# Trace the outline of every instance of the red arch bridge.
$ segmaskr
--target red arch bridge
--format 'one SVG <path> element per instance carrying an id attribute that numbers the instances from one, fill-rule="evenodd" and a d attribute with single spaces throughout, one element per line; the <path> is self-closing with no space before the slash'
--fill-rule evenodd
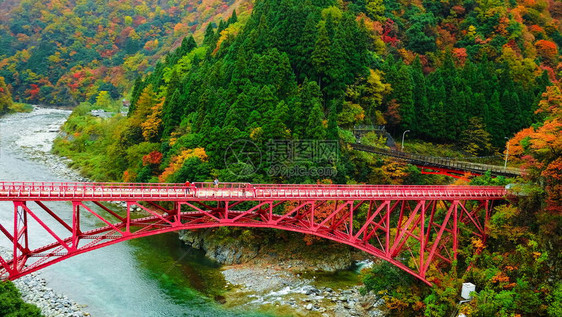
<path id="1" fill-rule="evenodd" d="M 13 280 L 73 256 L 127 240 L 172 231 L 226 226 L 272 228 L 310 234 L 352 246 L 389 262 L 430 285 L 428 270 L 433 267 L 444 268 L 457 258 L 460 243 L 469 243 L 474 237 L 486 242 L 486 229 L 493 203 L 505 199 L 506 189 L 502 187 L 456 186 L 389 186 L 367 185 L 293 185 L 233 183 L 224 183 L 216 187 L 208 183 L 195 183 L 188 187 L 182 184 L 75 183 L 31 182 L 0 182 L 0 200 L 13 202 L 13 214 L 10 206 L 9 217 L 14 220 L 0 222 L 0 231 L 10 242 L 11 258 L 0 258 L 0 278 Z M 84 217 L 97 219 L 95 228 L 84 228 Z M 109 202 L 125 202 L 126 209 Z M 140 208 L 145 212 L 134 212 Z"/>

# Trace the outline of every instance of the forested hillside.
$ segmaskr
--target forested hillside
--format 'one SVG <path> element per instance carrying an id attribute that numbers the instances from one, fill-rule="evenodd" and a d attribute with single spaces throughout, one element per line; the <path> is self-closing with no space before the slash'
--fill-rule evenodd
<path id="1" fill-rule="evenodd" d="M 184 37 L 181 45 L 158 63 L 152 73 L 136 81 L 132 93 L 132 102 L 127 119 L 115 119 L 97 124 L 67 124 L 70 139 L 60 141 L 81 152 L 91 144 L 91 151 L 103 149 L 98 160 L 91 158 L 85 164 L 87 170 L 100 170 L 99 179 L 122 179 L 140 181 L 179 181 L 186 178 L 196 179 L 209 178 L 211 173 L 227 180 L 270 180 L 298 182 L 329 178 L 337 182 L 416 182 L 416 173 L 395 163 L 375 162 L 370 157 L 354 153 L 344 147 L 335 159 L 323 160 L 306 159 L 298 164 L 313 168 L 328 168 L 330 177 L 319 177 L 312 175 L 275 175 L 271 160 L 263 162 L 252 175 L 229 171 L 223 156 L 224 150 L 237 139 L 251 139 L 263 154 L 268 152 L 269 140 L 352 140 L 350 129 L 357 124 L 385 124 L 393 133 L 409 130 L 418 137 L 431 141 L 456 143 L 473 155 L 489 155 L 503 148 L 506 138 L 536 121 L 535 111 L 546 86 L 558 81 L 558 43 L 560 39 L 559 6 L 556 2 L 524 1 L 464 1 L 401 3 L 375 1 L 363 2 L 259 0 L 247 23 L 241 23 L 236 14 L 207 29 L 200 44 L 189 36 Z M 107 151 L 111 165 L 104 163 Z"/>
<path id="2" fill-rule="evenodd" d="M 117 98 L 131 86 L 137 76 L 151 70 L 156 60 L 169 51 L 177 47 L 182 37 L 189 33 L 198 36 L 204 31 L 206 26 L 230 15 L 234 7 L 245 17 L 253 5 L 250 0 L 189 0 L 155 1 L 129 0 L 122 1 L 110 0 L 15 0 L 0 2 L 0 73 L 11 87 L 15 100 L 41 104 L 75 105 L 83 101 L 94 101 L 99 91 L 108 91 L 112 98 Z"/>

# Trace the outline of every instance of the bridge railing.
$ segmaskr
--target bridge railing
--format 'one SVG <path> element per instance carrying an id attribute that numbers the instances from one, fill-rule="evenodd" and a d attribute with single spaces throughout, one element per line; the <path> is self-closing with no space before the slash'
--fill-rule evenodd
<path id="1" fill-rule="evenodd" d="M 193 182 L 195 183 L 191 183 L 197 188 L 206 189 L 216 188 L 225 189 L 246 189 L 252 186 L 250 183 L 227 182 L 220 182 L 215 187 L 214 183 L 210 182 Z"/>
<path id="2" fill-rule="evenodd" d="M 436 157 L 402 152 L 400 151 L 382 149 L 361 144 L 352 144 L 353 149 L 384 155 L 395 157 L 412 163 L 417 163 L 428 166 L 432 165 L 458 169 L 468 171 L 483 173 L 489 171 L 496 173 L 516 176 L 521 174 L 520 169 L 516 168 L 485 164 L 461 161 L 455 158 Z"/>
<path id="3" fill-rule="evenodd" d="M 186 193 L 186 186 L 183 184 L 167 183 L 100 183 L 56 182 L 0 182 L 0 196 L 39 197 L 64 197 L 68 196 L 75 197 L 113 197 L 117 198 L 128 197 L 172 196 L 177 197 Z"/>
<path id="4" fill-rule="evenodd" d="M 257 198 L 280 197 L 286 198 L 321 197 L 370 197 L 374 196 L 381 197 L 459 197 L 467 196 L 476 197 L 503 197 L 506 193 L 505 188 L 494 186 L 415 186 L 383 185 L 323 185 L 311 184 L 301 185 L 255 184 L 253 187 Z"/>
<path id="5" fill-rule="evenodd" d="M 249 199 L 276 198 L 323 198 L 330 199 L 381 197 L 406 197 L 426 198 L 449 197 L 457 198 L 462 197 L 491 197 L 500 198 L 508 192 L 505 188 L 496 186 L 418 186 L 376 185 L 302 184 L 261 184 L 239 183 L 220 183 L 215 187 L 213 183 L 197 182 L 188 187 L 184 184 L 150 183 L 72 183 L 46 182 L 0 182 L 0 200 L 44 198 L 55 199 L 103 199 L 107 200 L 132 199 L 144 200 L 149 199 L 183 199 L 189 197 L 207 199 L 218 198 L 222 199 L 235 198 Z"/>

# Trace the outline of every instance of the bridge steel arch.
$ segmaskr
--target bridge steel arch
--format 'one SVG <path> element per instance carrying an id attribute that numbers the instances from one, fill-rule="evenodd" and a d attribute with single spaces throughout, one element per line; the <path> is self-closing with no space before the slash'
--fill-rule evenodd
<path id="1" fill-rule="evenodd" d="M 505 199 L 506 191 L 502 186 L 387 186 L 365 185 L 256 185 L 241 183 L 221 184 L 218 188 L 204 182 L 188 187 L 178 184 L 69 183 L 0 183 L 0 200 L 13 202 L 13 223 L 0 223 L 0 233 L 12 243 L 12 259 L 0 257 L 0 278 L 13 280 L 76 255 L 128 240 L 172 231 L 201 229 L 224 226 L 239 227 L 271 228 L 309 234 L 349 245 L 389 262 L 431 286 L 428 274 L 431 266 L 444 267 L 457 259 L 459 244 L 476 237 L 485 243 L 488 219 L 494 202 Z M 69 207 L 61 211 L 48 206 L 51 201 L 67 201 Z M 95 218 L 99 223 L 93 228 L 84 228 L 84 217 Z M 126 210 L 116 210 L 115 206 L 106 202 L 126 202 Z M 52 243 L 37 245 L 38 235 L 51 239 Z M 135 212 L 139 207 L 143 213 Z"/>

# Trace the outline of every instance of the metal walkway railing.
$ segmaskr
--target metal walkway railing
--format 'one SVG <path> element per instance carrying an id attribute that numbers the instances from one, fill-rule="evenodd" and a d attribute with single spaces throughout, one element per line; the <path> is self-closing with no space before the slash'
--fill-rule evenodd
<path id="1" fill-rule="evenodd" d="M 499 186 L 414 186 L 364 185 L 278 184 L 222 183 L 215 187 L 212 183 L 193 183 L 188 186 L 184 184 L 156 183 L 80 183 L 58 182 L 0 182 L 0 200 L 20 200 L 24 201 L 35 200 L 96 200 L 100 201 L 123 200 L 160 200 L 164 201 L 193 200 L 229 200 L 293 199 L 297 200 L 322 198 L 335 200 L 355 198 L 362 199 L 379 199 L 383 198 L 398 199 L 477 199 L 481 198 L 492 199 L 502 199 L 507 193 L 506 188 Z"/>
<path id="2" fill-rule="evenodd" d="M 388 150 L 361 144 L 351 144 L 352 148 L 356 150 L 393 157 L 405 161 L 414 165 L 429 168 L 433 167 L 459 171 L 460 172 L 470 172 L 476 174 L 483 174 L 489 171 L 492 175 L 514 177 L 522 175 L 520 169 L 500 166 L 467 162 L 461 161 L 451 158 L 446 158 L 429 156 L 414 154 L 393 150 Z"/>

